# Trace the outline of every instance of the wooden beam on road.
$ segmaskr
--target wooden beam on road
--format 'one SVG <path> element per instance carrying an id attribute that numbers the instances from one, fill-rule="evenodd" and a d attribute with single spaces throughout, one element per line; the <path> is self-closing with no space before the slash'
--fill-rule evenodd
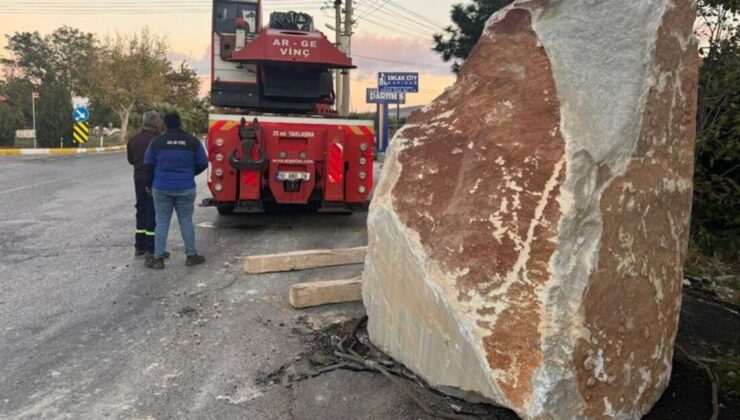
<path id="1" fill-rule="evenodd" d="M 246 273 L 254 274 L 291 271 L 315 268 L 364 263 L 367 246 L 362 247 L 338 249 L 310 250 L 253 256 L 246 256 L 244 262 L 244 269 Z"/>
<path id="2" fill-rule="evenodd" d="M 358 277 L 353 279 L 343 280 L 319 281 L 315 282 L 301 283 L 294 285 L 290 288 L 289 297 L 290 304 L 295 308 L 304 308 L 329 304 L 351 302 L 362 300 L 362 278 Z"/>

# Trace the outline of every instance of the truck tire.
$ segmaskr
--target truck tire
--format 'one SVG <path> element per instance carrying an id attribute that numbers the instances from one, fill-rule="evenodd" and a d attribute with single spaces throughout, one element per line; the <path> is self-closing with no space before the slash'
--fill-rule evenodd
<path id="1" fill-rule="evenodd" d="M 222 215 L 233 215 L 234 213 L 234 205 L 225 204 L 223 205 L 218 205 L 217 208 L 219 214 Z"/>

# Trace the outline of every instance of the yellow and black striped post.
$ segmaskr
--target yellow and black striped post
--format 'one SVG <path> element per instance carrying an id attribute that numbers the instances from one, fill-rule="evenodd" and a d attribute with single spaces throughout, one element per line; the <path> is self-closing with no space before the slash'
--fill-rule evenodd
<path id="1" fill-rule="evenodd" d="M 87 122 L 78 122 L 74 124 L 73 133 L 73 138 L 75 143 L 82 144 L 87 143 L 89 139 L 89 126 Z"/>

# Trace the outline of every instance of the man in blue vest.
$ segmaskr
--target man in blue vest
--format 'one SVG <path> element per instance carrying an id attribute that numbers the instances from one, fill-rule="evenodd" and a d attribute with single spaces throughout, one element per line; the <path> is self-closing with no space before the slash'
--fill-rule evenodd
<path id="1" fill-rule="evenodd" d="M 153 139 L 145 154 L 144 168 L 147 190 L 152 193 L 156 215 L 154 255 L 146 261 L 146 267 L 163 270 L 166 251 L 166 244 L 173 210 L 177 212 L 182 237 L 185 245 L 186 265 L 191 266 L 204 263 L 206 259 L 197 253 L 195 239 L 195 231 L 192 219 L 196 194 L 195 176 L 203 172 L 208 166 L 208 159 L 204 148 L 200 141 L 182 129 L 180 115 L 175 112 L 164 115 L 165 133 Z"/>

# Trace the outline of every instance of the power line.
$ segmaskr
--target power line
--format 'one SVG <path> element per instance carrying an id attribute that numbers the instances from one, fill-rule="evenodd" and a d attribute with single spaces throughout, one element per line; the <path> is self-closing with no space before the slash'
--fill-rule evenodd
<path id="1" fill-rule="evenodd" d="M 380 0 L 384 2 L 383 3 L 379 3 L 373 10 L 369 10 L 363 15 L 357 18 L 361 18 L 365 16 L 370 16 L 372 15 L 381 9 L 386 6 L 389 1 L 390 0 Z"/>
<path id="2" fill-rule="evenodd" d="M 362 17 L 365 13 L 366 14 L 371 10 L 378 7 L 380 2 L 383 0 L 369 0 L 369 2 L 364 2 L 359 6 L 357 10 L 358 12 L 358 19 Z M 360 15 L 361 12 L 363 15 Z"/>
<path id="3" fill-rule="evenodd" d="M 443 28 L 445 25 L 425 16 L 405 7 L 398 4 L 394 0 L 390 0 L 389 5 L 397 9 L 399 9 L 412 14 L 416 16 L 421 19 L 425 20 L 431 24 L 436 27 Z"/>
<path id="4" fill-rule="evenodd" d="M 430 34 L 442 30 L 442 28 L 435 27 L 427 23 L 425 23 L 410 16 L 406 15 L 402 17 L 404 21 L 414 25 L 416 29 L 430 33 Z M 388 18 L 398 18 L 399 14 L 393 12 L 388 10 L 377 10 Z M 384 19 L 379 16 L 376 16 L 378 19 Z"/>
<path id="5" fill-rule="evenodd" d="M 412 32 L 413 28 L 403 29 L 399 28 L 401 27 L 396 27 L 390 26 L 384 23 L 379 22 L 373 19 L 366 17 L 365 20 L 371 23 L 403 35 L 414 37 L 428 38 L 430 36 L 425 33 L 421 33 L 420 31 Z"/>
<path id="6" fill-rule="evenodd" d="M 359 12 L 363 10 L 367 10 L 373 7 L 377 4 L 379 0 L 370 0 L 364 1 L 366 0 L 358 1 L 357 5 L 356 3 L 355 11 Z"/>
<path id="7" fill-rule="evenodd" d="M 394 4 L 393 0 L 380 0 L 383 2 L 368 3 L 364 3 L 365 7 L 363 14 L 359 14 L 358 19 L 359 23 L 365 21 L 372 25 L 387 29 L 404 36 L 419 37 L 426 39 L 430 38 L 435 33 L 442 30 L 442 26 L 435 23 L 431 19 L 398 5 Z M 391 18 L 397 21 L 406 22 L 407 26 L 393 25 L 385 22 L 387 18 Z M 394 7 L 394 10 L 390 10 L 385 7 L 390 5 Z M 376 13 L 381 13 L 386 17 L 381 17 Z M 376 14 L 374 18 L 369 17 Z"/>

